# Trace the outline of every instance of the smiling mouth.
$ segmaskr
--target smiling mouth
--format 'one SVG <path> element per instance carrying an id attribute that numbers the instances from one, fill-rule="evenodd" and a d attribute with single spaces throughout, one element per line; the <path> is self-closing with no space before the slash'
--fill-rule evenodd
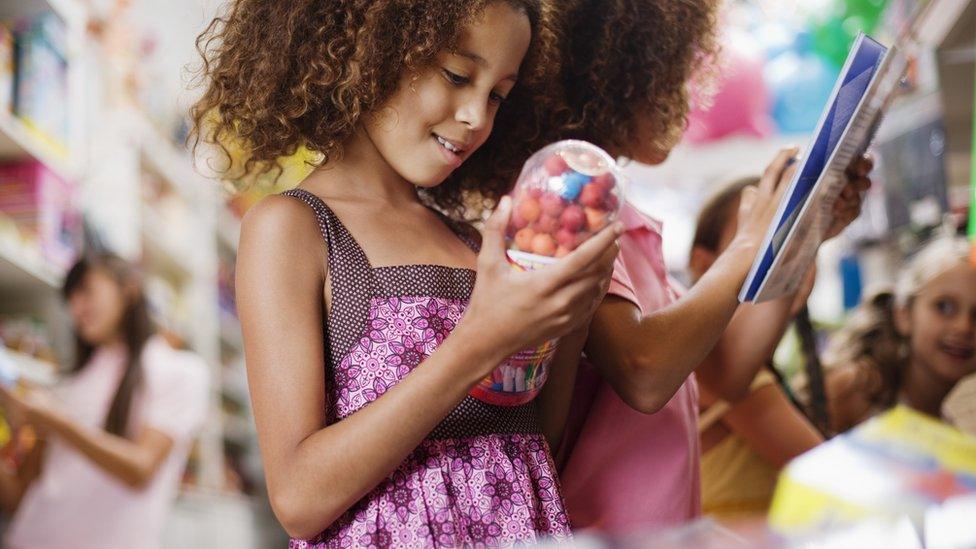
<path id="1" fill-rule="evenodd" d="M 436 134 L 433 134 L 434 138 L 440 145 L 443 148 L 452 154 L 460 156 L 465 152 L 465 149 L 461 146 L 445 138 Z"/>
<path id="2" fill-rule="evenodd" d="M 942 342 L 939 346 L 942 352 L 947 355 L 960 360 L 970 360 L 976 357 L 976 347 L 969 345 L 961 345 Z"/>

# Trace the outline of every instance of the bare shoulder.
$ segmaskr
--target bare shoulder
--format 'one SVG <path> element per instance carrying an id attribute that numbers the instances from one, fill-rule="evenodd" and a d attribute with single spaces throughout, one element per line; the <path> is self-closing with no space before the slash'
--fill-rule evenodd
<path id="1" fill-rule="evenodd" d="M 303 265 L 314 266 L 319 271 L 325 263 L 326 244 L 321 232 L 315 213 L 308 205 L 291 197 L 279 195 L 269 195 L 250 208 L 242 220 L 238 265 L 246 267 L 251 262 L 274 264 L 292 269 L 299 268 Z"/>

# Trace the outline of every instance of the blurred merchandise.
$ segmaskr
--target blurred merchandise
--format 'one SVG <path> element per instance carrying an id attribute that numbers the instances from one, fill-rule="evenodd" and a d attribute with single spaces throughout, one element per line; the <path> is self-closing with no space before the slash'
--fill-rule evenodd
<path id="1" fill-rule="evenodd" d="M 65 181 L 38 161 L 31 160 L 23 162 L 0 164 L 0 213 L 12 220 L 19 229 L 35 239 L 45 258 L 59 268 L 65 268 L 73 262 L 79 250 L 81 234 L 81 220 L 73 205 L 75 189 L 73 185 Z"/>
<path id="2" fill-rule="evenodd" d="M 57 151 L 64 153 L 68 138 L 68 78 L 66 48 L 66 30 L 61 19 L 51 12 L 39 14 L 36 18 L 18 25 L 16 35 L 16 90 L 14 96 L 14 112 Z"/>
<path id="3" fill-rule="evenodd" d="M 907 516 L 918 530 L 922 530 L 927 511 L 956 497 L 976 495 L 976 439 L 948 425 L 903 406 L 899 406 L 795 459 L 781 474 L 770 513 L 770 523 L 774 529 L 788 536 L 800 536 L 826 528 L 832 529 L 863 522 L 872 518 L 896 520 Z"/>
<path id="4" fill-rule="evenodd" d="M 15 55 L 13 34 L 5 23 L 0 22 L 0 116 L 5 116 L 12 111 L 13 105 L 14 79 L 14 67 Z"/>

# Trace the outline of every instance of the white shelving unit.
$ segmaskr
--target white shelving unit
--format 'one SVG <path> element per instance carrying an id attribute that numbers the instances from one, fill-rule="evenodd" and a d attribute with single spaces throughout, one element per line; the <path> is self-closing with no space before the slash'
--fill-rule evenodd
<path id="1" fill-rule="evenodd" d="M 128 259 L 142 262 L 149 277 L 163 278 L 179 295 L 186 314 L 172 323 L 191 349 L 204 358 L 211 367 L 212 411 L 198 443 L 199 491 L 212 500 L 224 494 L 223 420 L 221 414 L 221 396 L 225 363 L 241 356 L 242 346 L 236 317 L 222 318 L 218 308 L 217 281 L 218 253 L 235 254 L 239 223 L 222 205 L 217 183 L 198 174 L 187 151 L 136 109 L 119 114 L 119 106 L 91 93 L 102 88 L 91 79 L 103 78 L 107 71 L 88 70 L 91 63 L 101 62 L 99 48 L 87 34 L 88 9 L 81 0 L 16 0 L 0 3 L 0 20 L 16 20 L 52 11 L 65 23 L 67 34 L 70 139 L 64 146 L 54 145 L 10 113 L 0 113 L 0 161 L 36 159 L 68 182 L 76 183 L 83 197 L 77 205 L 98 232 L 106 236 L 125 235 L 121 240 L 135 245 L 115 250 Z M 5 226 L 9 221 L 0 214 L 0 314 L 26 315 L 44 320 L 63 362 L 70 357 L 71 337 L 59 292 L 65 273 L 46 262 L 37 245 Z M 154 204 L 142 199 L 141 186 L 147 175 L 161 181 L 187 206 L 186 226 L 177 231 Z M 93 158 L 96 153 L 89 145 L 97 131 L 97 140 L 110 144 L 109 155 Z M 24 359 L 25 371 L 40 372 L 37 364 Z M 110 156 L 112 170 L 101 169 Z"/>

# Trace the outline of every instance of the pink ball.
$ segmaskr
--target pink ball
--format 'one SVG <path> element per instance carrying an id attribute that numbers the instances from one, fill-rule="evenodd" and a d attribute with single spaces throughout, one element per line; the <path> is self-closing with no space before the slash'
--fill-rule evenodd
<path id="1" fill-rule="evenodd" d="M 562 213 L 565 207 L 565 203 L 562 198 L 554 194 L 544 194 L 540 200 L 541 210 L 546 214 L 555 218 L 558 218 Z"/>
<path id="2" fill-rule="evenodd" d="M 600 208 L 604 202 L 604 198 L 607 193 L 601 186 L 591 183 L 584 186 L 579 198 L 579 202 L 583 205 L 590 208 Z"/>
<path id="3" fill-rule="evenodd" d="M 544 165 L 548 174 L 552 176 L 557 176 L 566 172 L 569 168 L 565 160 L 559 154 L 554 154 L 545 160 Z"/>
<path id="4" fill-rule="evenodd" d="M 532 226 L 533 230 L 537 233 L 553 234 L 559 229 L 559 222 L 556 217 L 551 216 L 547 214 L 543 214 L 539 218 Z"/>
<path id="5" fill-rule="evenodd" d="M 563 227 L 573 232 L 579 231 L 586 224 L 586 217 L 582 208 L 578 205 L 572 204 L 565 209 L 560 218 L 560 221 Z"/>

